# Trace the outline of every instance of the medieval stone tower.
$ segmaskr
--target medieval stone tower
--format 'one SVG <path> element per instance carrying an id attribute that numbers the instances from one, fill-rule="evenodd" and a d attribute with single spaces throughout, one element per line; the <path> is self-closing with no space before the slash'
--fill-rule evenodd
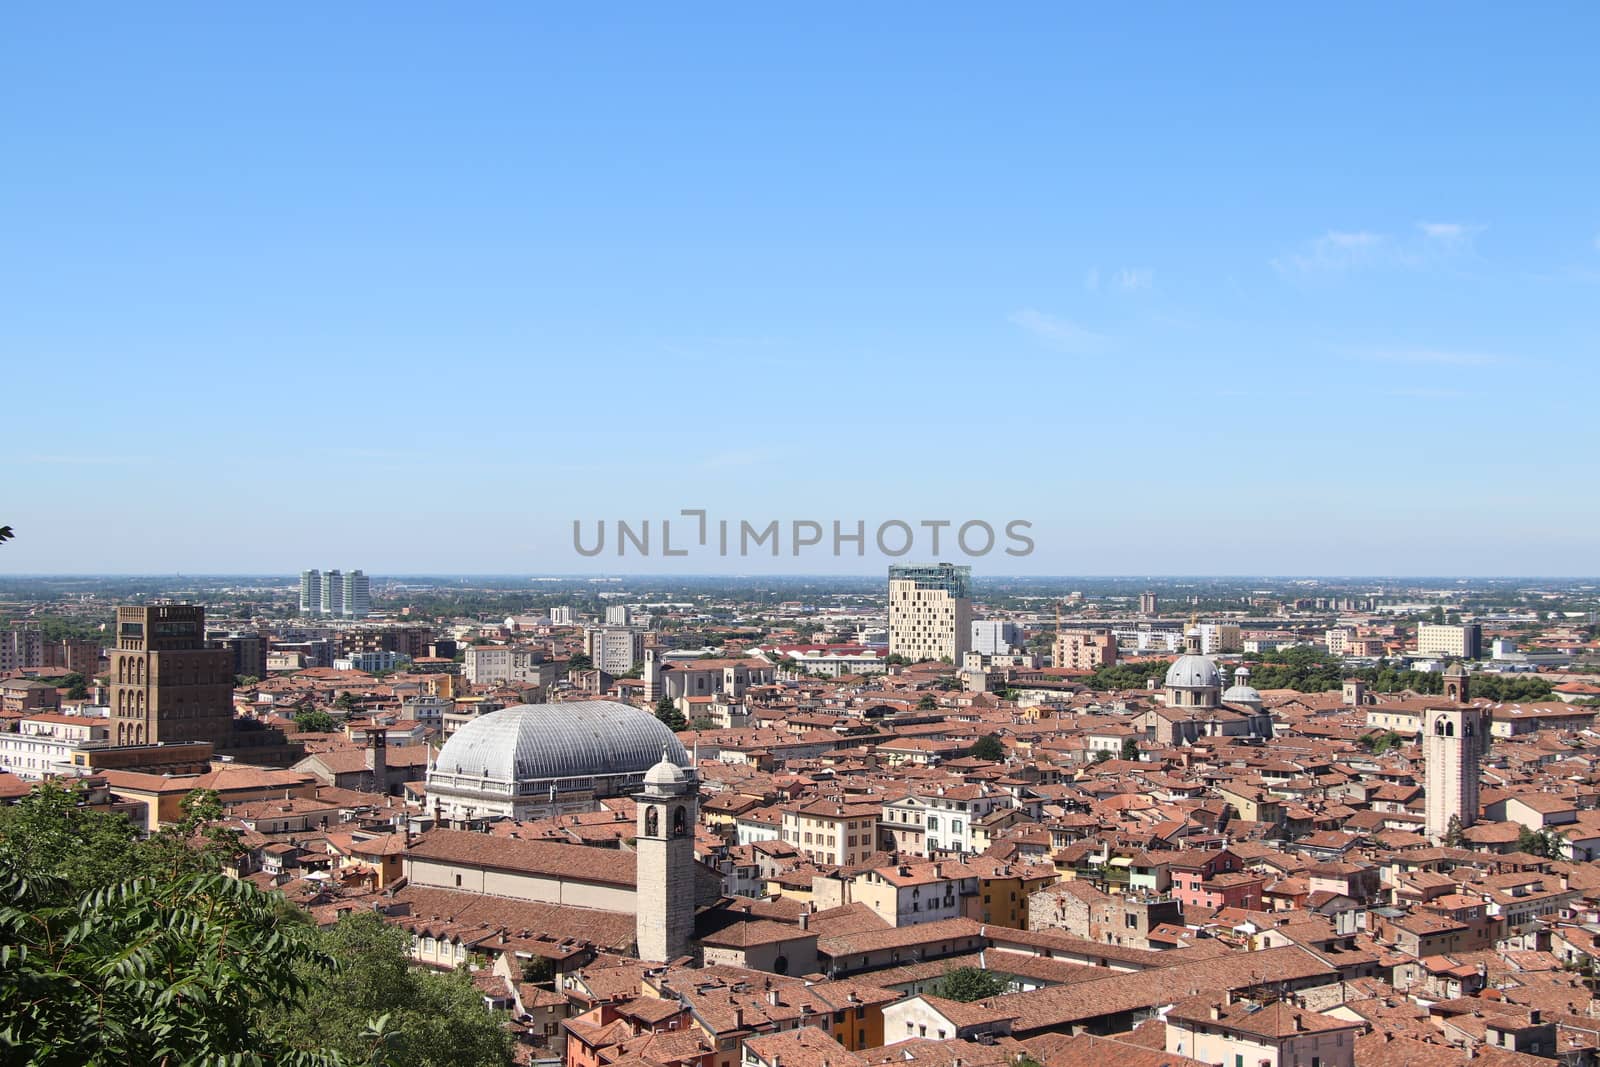
<path id="1" fill-rule="evenodd" d="M 642 792 L 635 797 L 637 808 L 636 859 L 637 866 L 636 915 L 636 940 L 639 958 L 648 962 L 665 962 L 690 953 L 694 922 L 695 886 L 694 834 L 697 817 L 697 782 L 694 774 L 671 762 L 663 751 L 663 759 L 646 773 Z"/>
<path id="2" fill-rule="evenodd" d="M 1441 706 L 1425 709 L 1423 743 L 1426 771 L 1426 832 L 1435 843 L 1444 840 L 1453 817 L 1462 828 L 1473 825 L 1478 815 L 1480 778 L 1479 763 L 1488 746 L 1488 719 L 1483 709 L 1471 706 Z"/>

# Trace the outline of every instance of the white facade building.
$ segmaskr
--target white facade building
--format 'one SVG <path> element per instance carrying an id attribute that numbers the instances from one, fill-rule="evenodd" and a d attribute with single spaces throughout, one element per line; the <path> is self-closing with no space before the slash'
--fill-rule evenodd
<path id="1" fill-rule="evenodd" d="M 1021 630 L 1014 622 L 1003 620 L 976 620 L 971 625 L 970 651 L 980 653 L 987 656 L 1006 654 L 1021 643 Z"/>

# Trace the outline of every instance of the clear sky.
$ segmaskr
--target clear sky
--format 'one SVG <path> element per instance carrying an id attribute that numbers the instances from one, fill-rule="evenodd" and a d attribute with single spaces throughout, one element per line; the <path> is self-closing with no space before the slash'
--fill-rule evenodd
<path id="1" fill-rule="evenodd" d="M 660 518 L 694 506 L 733 520 L 1029 519 L 1037 548 L 1029 558 L 970 560 L 981 573 L 1279 573 L 1592 574 L 1600 570 L 1596 395 L 1600 380 L 1600 7 L 1594 4 L 1152 5 L 1114 16 L 1085 5 L 440 5 L 32 5 L 0 17 L 0 366 L 7 442 L 0 472 L 0 519 L 19 531 L 0 557 L 5 572 L 252 572 L 362 566 L 370 572 L 879 570 L 884 558 L 584 559 L 572 551 L 572 521 Z"/>

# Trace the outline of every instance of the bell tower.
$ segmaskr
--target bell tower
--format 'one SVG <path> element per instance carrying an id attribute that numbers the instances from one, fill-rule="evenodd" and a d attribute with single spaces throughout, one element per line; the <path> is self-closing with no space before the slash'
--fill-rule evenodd
<path id="1" fill-rule="evenodd" d="M 641 961 L 663 963 L 690 953 L 694 921 L 695 887 L 694 832 L 697 819 L 698 784 L 694 774 L 670 761 L 664 748 L 662 760 L 646 772 L 642 791 L 636 795 L 636 946 Z"/>

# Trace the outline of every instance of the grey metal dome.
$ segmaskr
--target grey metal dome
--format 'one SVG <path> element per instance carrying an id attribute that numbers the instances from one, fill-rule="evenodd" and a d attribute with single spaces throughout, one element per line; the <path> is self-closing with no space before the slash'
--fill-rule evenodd
<path id="1" fill-rule="evenodd" d="M 1259 706 L 1262 702 L 1262 697 L 1258 690 L 1246 684 L 1235 684 L 1227 689 L 1222 695 L 1222 701 L 1230 703 L 1252 704 Z"/>
<path id="2" fill-rule="evenodd" d="M 647 712 L 613 701 L 597 700 L 514 706 L 487 714 L 462 726 L 442 747 L 432 772 L 436 776 L 485 779 L 518 784 L 538 780 L 638 776 L 664 759 L 686 767 L 690 759 L 672 731 Z"/>
<path id="3" fill-rule="evenodd" d="M 1221 683 L 1220 675 L 1214 663 L 1207 657 L 1196 654 L 1186 654 L 1178 658 L 1169 668 L 1165 677 L 1165 686 L 1174 688 L 1185 689 L 1219 688 Z"/>

